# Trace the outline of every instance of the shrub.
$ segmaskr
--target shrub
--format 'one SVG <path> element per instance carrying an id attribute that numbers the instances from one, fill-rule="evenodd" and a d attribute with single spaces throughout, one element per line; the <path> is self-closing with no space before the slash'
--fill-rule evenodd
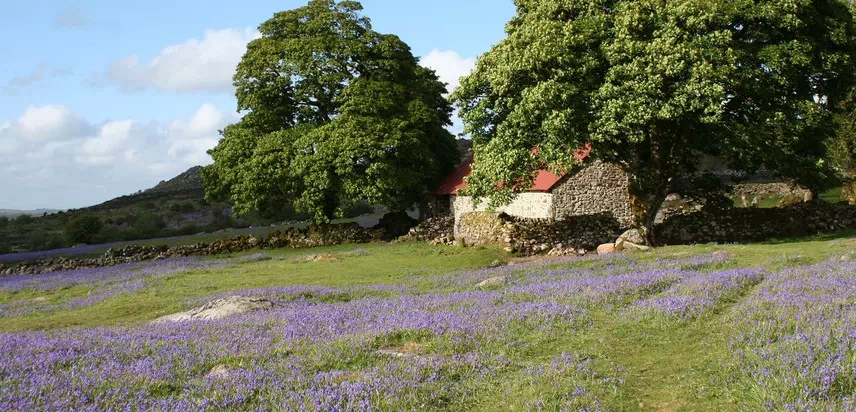
<path id="1" fill-rule="evenodd" d="M 26 215 L 21 215 L 14 219 L 13 223 L 16 225 L 22 226 L 23 225 L 27 225 L 33 223 L 34 219 L 32 216 Z"/>
<path id="2" fill-rule="evenodd" d="M 157 237 L 166 226 L 166 224 L 161 216 L 154 213 L 145 213 L 136 218 L 133 224 L 133 230 L 138 238 L 152 238 Z"/>
<path id="3" fill-rule="evenodd" d="M 100 233 L 103 227 L 102 223 L 96 216 L 82 216 L 77 218 L 76 218 L 67 224 L 65 231 L 67 241 L 71 244 L 90 244 Z"/>

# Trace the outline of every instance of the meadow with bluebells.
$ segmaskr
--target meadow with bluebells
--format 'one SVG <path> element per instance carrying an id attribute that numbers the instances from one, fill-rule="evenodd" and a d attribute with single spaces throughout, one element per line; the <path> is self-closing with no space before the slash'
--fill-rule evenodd
<path id="1" fill-rule="evenodd" d="M 813 239 L 804 242 L 747 246 L 709 246 L 666 248 L 653 252 L 514 262 L 498 250 L 408 244 L 347 246 L 308 251 L 279 251 L 218 259 L 187 258 L 33 276 L 0 277 L 0 410 L 155 410 L 159 411 L 248 410 L 342 411 L 455 410 L 590 411 L 603 410 L 852 410 L 856 405 L 856 263 L 851 263 L 856 244 L 843 239 Z M 152 323 L 159 316 L 195 307 L 228 296 L 251 296 L 271 300 L 274 309 L 207 321 Z M 479 287 L 480 281 L 502 277 L 497 286 Z"/>

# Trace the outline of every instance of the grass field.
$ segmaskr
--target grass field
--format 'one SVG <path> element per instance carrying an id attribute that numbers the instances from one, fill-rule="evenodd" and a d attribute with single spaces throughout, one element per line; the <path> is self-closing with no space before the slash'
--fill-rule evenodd
<path id="1" fill-rule="evenodd" d="M 856 266 L 847 259 L 856 254 L 856 242 L 843 235 L 749 245 L 708 245 L 661 248 L 649 253 L 552 260 L 504 265 L 512 259 L 498 249 L 445 247 L 414 244 L 347 246 L 298 251 L 286 250 L 216 259 L 184 259 L 52 275 L 0 278 L 0 410 L 104 410 L 132 404 L 141 410 L 599 410 L 839 410 L 852 408 L 856 379 Z M 230 294 L 263 296 L 278 304 L 273 310 L 226 319 L 151 326 L 149 321 Z M 503 276 L 507 283 L 489 288 L 476 287 L 480 281 Z"/>

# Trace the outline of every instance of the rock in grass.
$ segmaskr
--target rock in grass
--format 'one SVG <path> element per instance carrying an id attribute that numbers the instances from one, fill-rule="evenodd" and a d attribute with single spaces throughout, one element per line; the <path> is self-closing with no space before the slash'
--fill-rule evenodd
<path id="1" fill-rule="evenodd" d="M 650 251 L 651 247 L 648 246 L 624 241 L 621 248 L 623 250 L 637 250 L 645 252 L 646 251 Z M 618 245 L 616 245 L 616 249 L 618 249 Z"/>
<path id="2" fill-rule="evenodd" d="M 210 370 L 205 377 L 211 379 L 228 379 L 232 374 L 232 370 L 224 365 L 219 365 Z"/>
<path id="3" fill-rule="evenodd" d="M 273 259 L 271 256 L 265 253 L 258 253 L 244 256 L 237 258 L 237 262 L 242 263 L 250 263 L 268 261 Z"/>
<path id="4" fill-rule="evenodd" d="M 241 296 L 233 296 L 213 301 L 207 304 L 189 311 L 169 315 L 156 319 L 153 323 L 162 323 L 181 322 L 199 320 L 216 320 L 236 315 L 262 310 L 269 310 L 274 306 L 273 302 L 262 298 Z"/>
<path id="5" fill-rule="evenodd" d="M 483 288 L 497 287 L 506 285 L 507 281 L 506 277 L 496 277 L 485 280 L 478 284 L 478 287 Z"/>
<path id="6" fill-rule="evenodd" d="M 625 232 L 619 237 L 619 241 L 630 242 L 636 244 L 643 245 L 647 245 L 647 240 L 645 237 L 643 232 L 639 229 L 632 229 Z"/>
<path id="7" fill-rule="evenodd" d="M 616 245 L 613 243 L 609 243 L 601 245 L 597 248 L 597 253 L 600 255 L 606 255 L 611 254 L 616 252 Z"/>

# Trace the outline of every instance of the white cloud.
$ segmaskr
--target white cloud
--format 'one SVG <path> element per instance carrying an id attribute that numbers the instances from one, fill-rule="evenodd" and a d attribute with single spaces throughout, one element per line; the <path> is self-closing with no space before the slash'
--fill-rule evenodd
<path id="1" fill-rule="evenodd" d="M 136 125 L 133 120 L 124 120 L 105 123 L 100 127 L 96 136 L 85 139 L 79 147 L 77 156 L 75 156 L 75 161 L 79 163 L 91 165 L 101 165 L 112 164 L 116 159 L 126 149 L 126 145 L 131 137 L 132 128 Z"/>
<path id="2" fill-rule="evenodd" d="M 447 84 L 447 89 L 450 93 L 460 86 L 460 78 L 470 74 L 475 67 L 475 58 L 464 58 L 457 52 L 449 50 L 445 51 L 434 49 L 427 55 L 422 58 L 420 62 L 423 66 L 435 70 L 440 80 Z M 452 117 L 452 125 L 450 130 L 453 134 L 460 135 L 463 131 L 463 125 L 456 112 Z"/>
<path id="3" fill-rule="evenodd" d="M 427 55 L 423 57 L 420 62 L 422 66 L 430 68 L 436 71 L 440 80 L 446 83 L 449 92 L 453 91 L 460 86 L 460 78 L 469 74 L 475 67 L 475 58 L 463 58 L 459 53 L 450 50 L 442 51 L 438 49 L 434 49 Z"/>
<path id="4" fill-rule="evenodd" d="M 91 131 L 91 127 L 87 121 L 64 106 L 58 105 L 48 105 L 44 106 L 30 106 L 16 121 L 8 123 L 5 127 L 0 129 L 0 137 L 13 137 L 31 141 L 42 141 L 86 136 Z"/>
<path id="5" fill-rule="evenodd" d="M 168 179 L 193 166 L 209 164 L 211 160 L 207 153 L 219 140 L 218 130 L 239 119 L 238 115 L 222 112 L 209 103 L 198 108 L 194 115 L 167 123 L 143 122 L 133 119 L 109 121 L 98 124 L 90 123 L 64 106 L 53 105 L 29 108 L 18 118 L 0 124 L 0 164 L 3 168 L 3 177 L 0 181 L 0 192 L 14 195 L 0 197 L 0 208 L 30 208 L 50 205 L 60 208 L 85 206 L 152 186 L 161 180 Z M 86 133 L 65 133 L 61 125 L 68 124 L 67 118 L 73 118 Z"/>
<path id="6" fill-rule="evenodd" d="M 118 85 L 126 90 L 139 90 L 151 87 L 169 91 L 182 93 L 202 91 L 230 91 L 232 87 L 232 79 L 237 66 L 246 50 L 247 43 L 261 35 L 256 31 L 249 29 L 241 31 L 233 29 L 207 30 L 201 40 L 195 38 L 165 48 L 156 56 L 143 64 L 137 55 L 123 57 L 110 65 L 105 73 L 96 77 L 95 83 L 105 82 Z"/>
<path id="7" fill-rule="evenodd" d="M 187 124 L 180 121 L 175 121 L 170 125 L 170 129 L 173 134 L 189 137 L 198 137 L 208 135 L 218 131 L 225 123 L 226 118 L 225 114 L 216 109 L 212 104 L 203 104 L 197 111 Z"/>

